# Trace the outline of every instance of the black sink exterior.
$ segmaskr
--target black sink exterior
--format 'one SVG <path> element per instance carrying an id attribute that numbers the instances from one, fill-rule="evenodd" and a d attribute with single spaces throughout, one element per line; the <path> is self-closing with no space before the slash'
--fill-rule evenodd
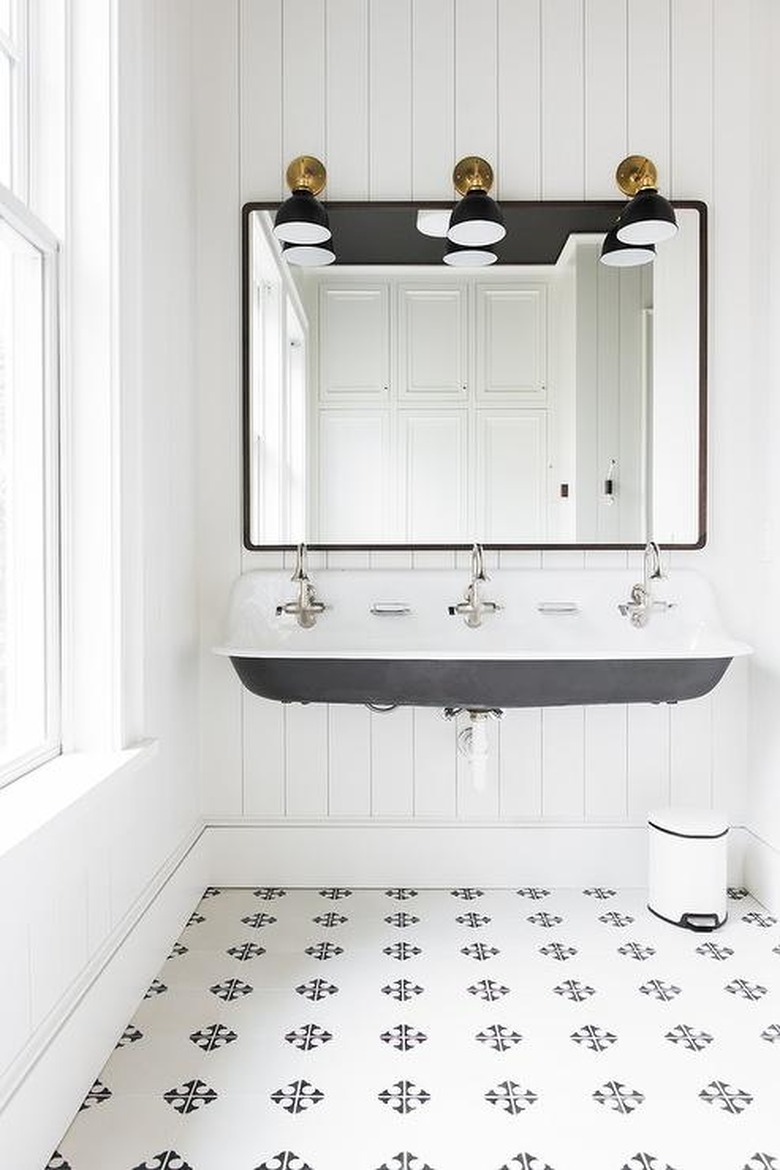
<path id="1" fill-rule="evenodd" d="M 680 701 L 708 694 L 724 674 L 732 658 L 623 660 L 467 660 L 250 658 L 234 656 L 230 658 L 244 686 L 259 696 L 284 702 L 323 702 L 339 704 L 387 704 L 478 709 Z"/>

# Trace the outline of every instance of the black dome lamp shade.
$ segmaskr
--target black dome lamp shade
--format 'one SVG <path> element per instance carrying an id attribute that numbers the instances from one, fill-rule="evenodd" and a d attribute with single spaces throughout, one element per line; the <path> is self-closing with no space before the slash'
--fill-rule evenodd
<path id="1" fill-rule="evenodd" d="M 477 156 L 467 156 L 456 165 L 453 174 L 453 183 L 456 189 L 463 197 L 453 210 L 447 237 L 452 243 L 471 248 L 479 248 L 496 243 L 506 235 L 503 215 L 499 206 L 488 194 L 493 182 L 493 172 L 489 163 Z"/>
<path id="2" fill-rule="evenodd" d="M 296 244 L 285 242 L 282 246 L 282 254 L 287 263 L 302 267 L 310 267 L 323 266 L 333 263 L 336 257 L 332 245 L 332 241 L 316 244 Z"/>
<path id="3" fill-rule="evenodd" d="M 326 174 L 324 165 L 313 156 L 299 156 L 287 167 L 286 180 L 293 194 L 279 208 L 276 214 L 273 231 L 276 238 L 283 242 L 299 245 L 318 245 L 330 239 L 331 235 L 326 210 L 315 197 L 325 188 Z"/>
<path id="4" fill-rule="evenodd" d="M 654 244 L 637 245 L 622 242 L 618 236 L 619 219 L 605 235 L 599 259 L 603 264 L 613 267 L 634 267 L 643 265 L 651 262 L 655 259 L 656 251 Z"/>
<path id="5" fill-rule="evenodd" d="M 657 170 L 652 161 L 643 156 L 632 155 L 623 160 L 617 168 L 616 177 L 617 185 L 631 200 L 621 215 L 617 227 L 618 239 L 624 243 L 634 245 L 658 244 L 670 238 L 677 232 L 677 222 L 672 204 L 659 193 L 657 185 Z"/>
<path id="6" fill-rule="evenodd" d="M 458 245 L 447 241 L 442 261 L 449 266 L 458 267 L 478 267 L 491 265 L 496 262 L 498 258 L 496 253 L 488 247 L 481 247 Z"/>

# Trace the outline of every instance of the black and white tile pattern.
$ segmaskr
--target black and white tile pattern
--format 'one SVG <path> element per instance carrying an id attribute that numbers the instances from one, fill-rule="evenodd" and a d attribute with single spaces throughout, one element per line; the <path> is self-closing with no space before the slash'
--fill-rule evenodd
<path id="1" fill-rule="evenodd" d="M 452 890 L 384 889 L 209 889 L 122 1035 L 45 1170 L 780 1170 L 780 924 L 741 889 L 730 890 L 731 918 L 721 930 L 704 937 L 672 927 L 648 913 L 641 893 L 602 886 L 567 892 L 531 886 L 495 891 L 463 886 Z"/>

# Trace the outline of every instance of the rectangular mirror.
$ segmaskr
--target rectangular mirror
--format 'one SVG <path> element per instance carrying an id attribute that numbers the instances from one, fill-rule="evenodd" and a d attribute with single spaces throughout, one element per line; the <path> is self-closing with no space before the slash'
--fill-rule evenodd
<path id="1" fill-rule="evenodd" d="M 476 542 L 495 548 L 640 548 L 650 536 L 666 546 L 692 548 L 704 545 L 706 508 L 706 206 L 697 202 L 675 203 L 680 231 L 658 248 L 654 263 L 624 269 L 598 263 L 602 240 L 624 203 L 502 203 L 508 232 L 491 267 L 451 267 L 442 263 L 443 242 L 417 231 L 418 204 L 328 204 L 336 263 L 311 269 L 287 264 L 272 231 L 275 204 L 248 203 L 243 210 L 244 537 L 247 548 L 289 547 L 303 539 L 312 548 L 457 548 Z"/>

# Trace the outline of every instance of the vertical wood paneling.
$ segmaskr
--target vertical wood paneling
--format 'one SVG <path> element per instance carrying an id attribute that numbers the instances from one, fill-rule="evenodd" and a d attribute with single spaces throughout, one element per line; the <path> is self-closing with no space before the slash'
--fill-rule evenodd
<path id="1" fill-rule="evenodd" d="M 280 100 L 282 89 L 282 0 L 241 0 L 239 23 L 240 111 L 240 182 L 242 202 L 272 198 L 284 195 L 284 170 L 288 161 L 282 158 L 282 104 Z"/>
<path id="2" fill-rule="evenodd" d="M 371 199 L 409 199 L 412 191 L 413 118 L 412 47 L 412 0 L 368 0 L 368 11 L 370 42 L 370 65 L 369 116 L 370 122 L 369 187 Z"/>
<path id="3" fill-rule="evenodd" d="M 671 708 L 671 804 L 710 807 L 712 792 L 712 703 L 709 695 L 703 698 L 685 702 Z"/>
<path id="4" fill-rule="evenodd" d="M 712 784 L 713 806 L 728 815 L 733 823 L 742 823 L 746 802 L 744 778 L 747 773 L 749 718 L 749 659 L 738 658 L 733 660 L 723 679 L 712 693 Z"/>
<path id="5" fill-rule="evenodd" d="M 244 786 L 243 809 L 245 815 L 282 816 L 285 812 L 285 780 L 286 768 L 285 709 L 281 704 L 257 697 L 244 689 L 243 699 L 244 763 Z"/>
<path id="6" fill-rule="evenodd" d="M 470 155 L 478 155 L 487 159 L 495 167 L 498 143 L 497 134 L 497 74 L 498 70 L 497 49 L 497 0 L 482 0 L 477 5 L 471 0 L 455 0 L 455 160 Z"/>
<path id="7" fill-rule="evenodd" d="M 371 810 L 375 817 L 406 817 L 414 815 L 414 728 L 412 708 L 398 708 L 388 713 L 371 713 L 371 741 L 372 757 Z"/>
<path id="8" fill-rule="evenodd" d="M 670 796 L 670 708 L 666 705 L 641 705 L 630 705 L 628 712 L 628 810 L 631 821 L 642 821 L 651 809 L 668 804 Z"/>
<path id="9" fill-rule="evenodd" d="M 497 722 L 493 719 L 488 719 L 486 726 L 488 753 L 483 772 L 474 768 L 461 752 L 457 752 L 457 817 L 464 820 L 495 819 L 499 816 L 499 746 Z M 458 731 L 468 726 L 467 718 L 461 716 L 458 721 Z"/>
<path id="10" fill-rule="evenodd" d="M 498 111 L 496 167 L 496 193 L 504 199 L 536 199 L 540 197 L 541 180 L 540 28 L 542 0 L 498 0 Z"/>
<path id="11" fill-rule="evenodd" d="M 365 707 L 353 707 L 336 704 L 328 709 L 328 787 L 329 791 L 328 810 L 331 817 L 354 817 L 371 816 L 371 716 Z"/>
<path id="12" fill-rule="evenodd" d="M 676 0 L 671 6 L 672 65 L 671 80 L 671 163 L 668 184 L 661 184 L 679 198 L 699 198 L 707 200 L 711 197 L 713 156 L 712 55 L 713 50 L 712 19 L 713 0 Z"/>
<path id="13" fill-rule="evenodd" d="M 284 168 L 295 157 L 304 154 L 316 155 L 328 166 L 326 133 L 327 119 L 325 73 L 325 0 L 283 0 L 283 56 L 282 89 L 283 162 Z"/>
<path id="14" fill-rule="evenodd" d="M 503 819 L 539 818 L 542 814 L 542 720 L 541 711 L 537 709 L 518 709 L 506 711 L 500 725 L 500 810 Z"/>
<path id="15" fill-rule="evenodd" d="M 626 36 L 627 0 L 585 0 L 585 199 L 618 197 L 614 182 L 615 167 L 626 154 L 627 128 Z"/>
<path id="16" fill-rule="evenodd" d="M 366 0 L 327 0 L 325 33 L 326 55 L 326 165 L 328 172 L 327 197 L 332 200 L 368 198 L 369 185 L 368 16 Z"/>
<path id="17" fill-rule="evenodd" d="M 412 0 L 412 86 L 413 102 L 412 135 L 412 197 L 418 199 L 446 200 L 452 196 L 451 174 L 456 161 L 454 133 L 455 120 L 454 101 L 454 0 Z"/>
<path id="18" fill-rule="evenodd" d="M 456 729 L 452 721 L 445 720 L 440 709 L 416 708 L 413 715 L 414 727 L 414 807 L 416 816 L 454 819 L 456 810 L 456 786 L 454 780 L 456 773 Z"/>
<path id="19" fill-rule="evenodd" d="M 592 821 L 625 819 L 627 812 L 627 708 L 622 705 L 585 708 L 584 717 L 585 818 Z"/>
<path id="20" fill-rule="evenodd" d="M 300 706 L 292 703 L 285 710 L 286 754 L 286 815 L 293 817 L 325 817 L 328 813 L 328 708 L 324 705 Z"/>
<path id="21" fill-rule="evenodd" d="M 542 7 L 541 41 L 542 63 L 541 91 L 542 111 L 542 198 L 582 198 L 584 190 L 584 124 L 582 0 L 544 0 Z"/>
<path id="22" fill-rule="evenodd" d="M 666 191 L 671 180 L 670 167 L 671 148 L 670 141 L 670 55 L 669 0 L 628 0 L 627 59 L 628 71 L 628 93 L 627 97 L 628 133 L 627 153 L 643 154 L 653 159 L 659 169 L 659 180 Z M 620 193 L 615 187 L 615 198 L 621 198 Z"/>
<path id="23" fill-rule="evenodd" d="M 579 706 L 542 709 L 542 757 L 543 779 L 542 814 L 549 819 L 582 820 L 584 816 L 584 710 Z"/>

